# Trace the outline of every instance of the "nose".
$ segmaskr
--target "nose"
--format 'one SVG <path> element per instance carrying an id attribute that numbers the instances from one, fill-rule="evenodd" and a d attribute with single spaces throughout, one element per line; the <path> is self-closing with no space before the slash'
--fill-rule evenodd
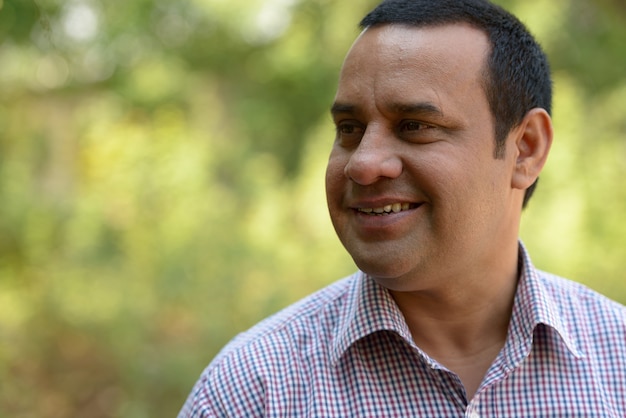
<path id="1" fill-rule="evenodd" d="M 386 178 L 390 179 L 397 178 L 402 172 L 402 161 L 399 154 L 394 148 L 393 137 L 381 131 L 368 127 L 365 132 L 358 145 L 352 153 L 344 169 L 344 174 L 353 181 L 361 185 L 369 185 L 374 183 L 381 179 Z"/>

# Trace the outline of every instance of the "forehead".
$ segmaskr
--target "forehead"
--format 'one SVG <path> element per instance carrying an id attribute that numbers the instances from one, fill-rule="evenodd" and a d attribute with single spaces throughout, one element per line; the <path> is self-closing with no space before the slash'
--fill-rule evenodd
<path id="1" fill-rule="evenodd" d="M 336 99 L 352 101 L 373 98 L 377 101 L 389 100 L 403 101 L 403 97 L 411 101 L 422 99 L 427 101 L 454 102 L 462 99 L 477 100 L 485 100 L 483 85 L 485 64 L 490 48 L 487 36 L 484 32 L 467 24 L 461 23 L 436 26 L 416 27 L 392 24 L 368 28 L 358 37 L 347 56 L 341 72 Z"/>
<path id="2" fill-rule="evenodd" d="M 417 27 L 401 24 L 389 24 L 367 28 L 361 33 L 354 43 L 347 56 L 344 65 L 367 58 L 374 62 L 378 60 L 382 61 L 400 58 L 404 64 L 410 64 L 415 58 L 424 59 L 441 59 L 440 65 L 462 66 L 466 69 L 472 64 L 479 68 L 483 67 L 490 49 L 488 37 L 485 32 L 466 23 L 459 23 Z"/>

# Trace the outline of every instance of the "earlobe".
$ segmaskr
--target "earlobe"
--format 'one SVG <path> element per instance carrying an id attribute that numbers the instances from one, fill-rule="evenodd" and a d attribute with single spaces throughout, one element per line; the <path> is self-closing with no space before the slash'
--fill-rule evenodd
<path id="1" fill-rule="evenodd" d="M 535 181 L 539 175 L 547 159 L 553 139 L 553 131 L 551 118 L 545 110 L 541 108 L 534 108 L 529 111 L 522 122 L 514 132 L 516 132 L 516 145 L 517 157 L 512 180 L 512 184 L 513 188 L 524 190 L 531 186 Z"/>

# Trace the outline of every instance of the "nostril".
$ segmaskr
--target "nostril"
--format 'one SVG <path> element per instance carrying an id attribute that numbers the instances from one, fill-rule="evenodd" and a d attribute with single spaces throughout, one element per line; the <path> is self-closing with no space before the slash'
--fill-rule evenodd
<path id="1" fill-rule="evenodd" d="M 349 179 L 361 185 L 367 185 L 372 184 L 380 179 L 385 178 L 391 179 L 399 177 L 403 170 L 401 160 L 393 156 L 388 156 L 385 158 L 362 158 L 358 157 L 354 154 L 344 168 L 344 175 Z"/>
<path id="2" fill-rule="evenodd" d="M 356 183 L 362 185 L 368 185 L 376 182 L 380 177 L 380 175 L 374 164 L 368 164 L 362 161 L 356 162 L 351 159 L 346 166 L 344 170 L 344 173 L 347 178 Z"/>

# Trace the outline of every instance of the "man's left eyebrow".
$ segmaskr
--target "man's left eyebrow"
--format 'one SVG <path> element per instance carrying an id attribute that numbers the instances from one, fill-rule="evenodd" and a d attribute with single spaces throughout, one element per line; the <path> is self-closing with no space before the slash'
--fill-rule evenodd
<path id="1" fill-rule="evenodd" d="M 434 104 L 429 102 L 420 102 L 418 103 L 394 103 L 388 106 L 390 111 L 394 113 L 403 114 L 420 114 L 433 115 L 442 117 L 444 114 L 442 110 Z"/>

